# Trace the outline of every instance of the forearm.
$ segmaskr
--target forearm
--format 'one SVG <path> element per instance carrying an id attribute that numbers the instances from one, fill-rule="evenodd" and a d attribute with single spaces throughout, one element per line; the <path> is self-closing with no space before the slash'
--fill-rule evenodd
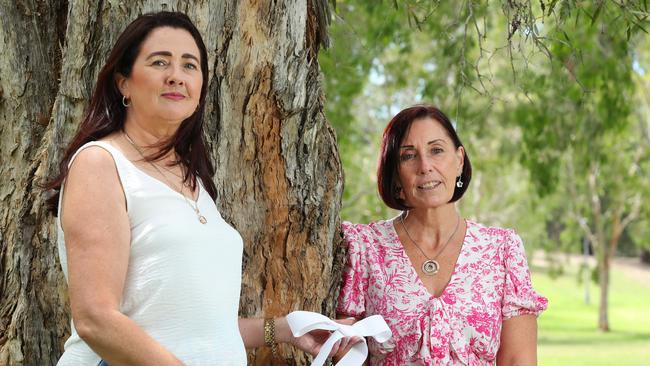
<path id="1" fill-rule="evenodd" d="M 255 348 L 265 346 L 264 329 L 264 319 L 260 318 L 239 318 L 239 330 L 246 348 Z M 275 339 L 277 343 L 289 343 L 293 338 L 288 323 L 285 317 L 275 318 Z"/>
<path id="2" fill-rule="evenodd" d="M 133 321 L 117 310 L 102 312 L 97 312 L 91 316 L 80 317 L 75 326 L 81 338 L 105 361 L 111 366 L 151 365 L 180 366 L 185 365 L 169 351 L 157 342 Z"/>

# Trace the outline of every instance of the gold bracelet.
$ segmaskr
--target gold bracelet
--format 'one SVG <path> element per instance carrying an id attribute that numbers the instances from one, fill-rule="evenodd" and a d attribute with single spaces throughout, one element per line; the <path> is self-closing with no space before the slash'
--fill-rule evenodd
<path id="1" fill-rule="evenodd" d="M 271 348 L 273 358 L 278 358 L 278 345 L 276 341 L 275 334 L 275 322 L 274 318 L 266 318 L 264 321 L 264 337 L 265 345 Z"/>

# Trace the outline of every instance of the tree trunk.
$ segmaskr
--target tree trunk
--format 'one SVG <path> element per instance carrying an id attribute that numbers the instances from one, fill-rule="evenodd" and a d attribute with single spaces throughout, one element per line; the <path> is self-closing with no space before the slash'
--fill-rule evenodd
<path id="1" fill-rule="evenodd" d="M 210 79 L 205 126 L 217 172 L 214 178 L 218 191 L 217 204 L 224 218 L 239 230 L 245 242 L 240 314 L 244 316 L 275 316 L 300 308 L 332 315 L 342 263 L 338 218 L 343 183 L 334 134 L 324 118 L 317 57 L 320 45 L 327 43 L 328 0 L 262 1 L 134 1 L 126 3 L 83 1 L 61 2 L 0 0 L 0 47 L 3 51 L 0 61 L 0 189 L 0 245 L 2 281 L 0 287 L 0 365 L 54 364 L 62 351 L 62 346 L 69 333 L 69 311 L 65 284 L 58 261 L 53 220 L 44 210 L 44 197 L 34 182 L 53 173 L 64 149 L 81 118 L 97 74 L 118 33 L 140 13 L 161 10 L 179 10 L 188 13 L 202 33 L 209 52 Z M 307 364 L 307 357 L 289 347 L 281 348 L 286 364 Z M 268 350 L 249 353 L 249 364 L 271 364 Z"/>
<path id="2" fill-rule="evenodd" d="M 609 278 L 610 276 L 610 263 L 611 259 L 606 248 L 602 248 L 601 253 L 601 259 L 599 265 L 600 270 L 599 273 L 600 300 L 599 307 L 599 311 L 598 328 L 604 332 L 609 332 L 608 303 Z"/>
<path id="3" fill-rule="evenodd" d="M 2 277 L 0 284 L 0 365 L 22 365 L 55 364 L 61 349 L 63 340 L 69 332 L 66 290 L 58 261 L 54 232 L 43 206 L 41 195 L 33 180 L 41 161 L 42 148 L 52 148 L 45 131 L 51 118 L 52 107 L 59 89 L 58 80 L 61 70 L 61 50 L 67 14 L 66 4 L 53 1 L 30 1 L 18 2 L 0 0 L 0 51 L 0 208 L 0 270 Z"/>

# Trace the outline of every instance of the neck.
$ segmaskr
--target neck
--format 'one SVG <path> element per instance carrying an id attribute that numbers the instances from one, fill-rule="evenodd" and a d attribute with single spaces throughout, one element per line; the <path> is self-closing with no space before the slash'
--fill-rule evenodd
<path id="1" fill-rule="evenodd" d="M 451 235 L 456 233 L 461 230 L 460 216 L 456 209 L 454 204 L 451 203 L 444 206 L 433 209 L 412 209 L 403 213 L 404 224 L 407 226 L 409 232 L 417 242 L 428 247 L 435 249 L 449 239 Z"/>
<path id="2" fill-rule="evenodd" d="M 130 141 L 129 142 L 134 144 L 144 155 L 149 156 L 155 155 L 160 149 L 160 144 L 168 140 L 173 136 L 177 129 L 178 128 L 166 128 L 153 126 L 152 124 L 141 122 L 143 121 L 132 117 L 126 119 L 123 129 L 124 132 Z M 173 148 L 162 160 L 175 159 L 175 154 Z"/>
<path id="3" fill-rule="evenodd" d="M 135 141 L 141 146 L 146 147 L 155 145 L 172 137 L 176 132 L 180 126 L 180 122 L 176 123 L 171 121 L 165 121 L 159 122 L 151 121 L 143 116 L 139 115 L 134 111 L 129 111 L 127 114 L 124 125 L 124 131 Z"/>

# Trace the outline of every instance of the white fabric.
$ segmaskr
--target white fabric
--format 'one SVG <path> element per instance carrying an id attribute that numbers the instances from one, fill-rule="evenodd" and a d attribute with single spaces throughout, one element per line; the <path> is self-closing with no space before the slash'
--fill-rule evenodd
<path id="1" fill-rule="evenodd" d="M 333 331 L 330 336 L 321 348 L 319 353 L 310 366 L 322 366 L 335 343 L 343 337 L 350 337 L 357 336 L 362 338 L 361 342 L 355 344 L 336 365 L 339 366 L 361 366 L 366 359 L 368 354 L 368 348 L 366 342 L 365 337 L 373 337 L 378 343 L 383 343 L 389 340 L 392 336 L 392 332 L 381 315 L 374 315 L 357 322 L 350 326 L 338 323 L 321 314 L 307 311 L 295 311 L 287 315 L 287 321 L 294 336 L 298 337 L 317 329 Z"/>
<path id="2" fill-rule="evenodd" d="M 101 146 L 113 156 L 126 199 L 131 231 L 131 247 L 129 262 L 120 310 L 188 366 L 211 365 L 246 366 L 246 354 L 238 326 L 238 318 L 243 242 L 238 232 L 223 220 L 207 191 L 200 185 L 198 205 L 208 224 L 201 224 L 193 210 L 180 194 L 137 168 L 117 149 L 105 142 L 92 142 L 81 147 L 77 153 L 88 146 Z M 59 366 L 97 365 L 101 360 L 78 335 L 72 323 L 72 334 L 65 344 L 65 351 L 58 363 Z M 64 233 L 60 224 L 61 211 L 57 219 L 59 257 L 67 281 L 68 275 Z"/>

